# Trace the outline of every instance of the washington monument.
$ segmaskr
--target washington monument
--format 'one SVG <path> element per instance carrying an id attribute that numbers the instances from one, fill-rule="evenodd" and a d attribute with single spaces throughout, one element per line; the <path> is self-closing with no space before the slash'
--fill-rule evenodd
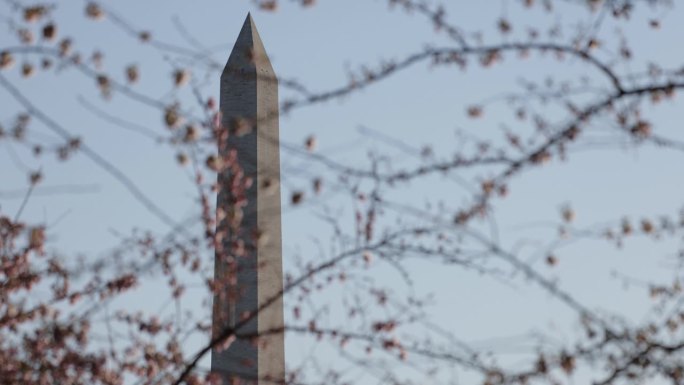
<path id="1" fill-rule="evenodd" d="M 237 337 L 226 347 L 217 347 L 212 352 L 211 367 L 213 372 L 221 374 L 225 384 L 271 384 L 284 382 L 284 353 L 282 292 L 281 222 L 278 101 L 278 82 L 251 15 L 248 15 L 240 32 L 221 77 L 220 86 L 220 106 L 223 136 L 219 138 L 219 153 L 226 163 L 226 169 L 218 175 L 217 226 L 218 243 L 215 260 L 215 280 L 218 288 L 213 307 L 213 332 L 215 337 L 226 330 L 235 330 Z"/>

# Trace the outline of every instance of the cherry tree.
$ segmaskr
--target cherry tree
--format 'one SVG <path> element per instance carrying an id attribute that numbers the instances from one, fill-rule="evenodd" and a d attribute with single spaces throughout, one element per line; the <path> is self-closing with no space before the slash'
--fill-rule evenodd
<path id="1" fill-rule="evenodd" d="M 283 120 L 319 111 L 338 118 L 340 106 L 360 99 L 377 108 L 378 114 L 395 115 L 427 140 L 416 145 L 395 132 L 396 118 L 387 127 L 361 124 L 356 141 L 341 150 L 325 142 L 331 134 L 313 129 L 296 142 L 291 135 L 282 140 L 285 226 L 307 244 L 285 245 L 285 327 L 269 331 L 288 337 L 287 384 L 417 383 L 554 384 L 576 381 L 597 383 L 684 383 L 682 272 L 684 209 L 657 204 L 681 193 L 676 162 L 684 148 L 676 125 L 679 89 L 684 87 L 681 57 L 675 55 L 678 33 L 676 3 L 664 0 L 502 0 L 486 6 L 409 0 L 391 0 L 348 7 L 382 8 L 383 17 L 401 19 L 407 27 L 428 27 L 431 39 L 388 60 L 354 57 L 341 83 L 332 86 L 315 84 L 305 74 L 279 73 Z M 225 349 L 239 338 L 259 344 L 259 337 L 228 328 L 211 334 L 211 299 L 223 284 L 214 280 L 213 257 L 223 235 L 216 229 L 217 216 L 240 227 L 240 210 L 216 211 L 217 173 L 240 174 L 235 160 L 217 155 L 218 142 L 237 131 L 220 126 L 216 83 L 230 46 L 206 47 L 180 18 L 172 20 L 173 29 L 158 32 L 136 24 L 134 16 L 107 2 L 41 3 L 5 0 L 0 7 L 5 35 L 0 41 L 0 154 L 0 384 L 200 384 L 221 382 L 206 364 L 212 349 Z M 84 253 L 78 244 L 100 243 L 87 215 L 81 225 L 69 225 L 69 211 L 41 218 L 42 197 L 55 207 L 83 206 L 113 233 L 107 245 Z M 245 2 L 259 15 L 276 18 L 308 15 L 328 5 L 310 0 Z M 116 186 L 107 212 L 87 205 L 102 192 L 74 176 L 84 172 L 101 175 Z M 394 107 L 389 98 L 410 100 L 410 105 L 436 116 L 424 116 Z M 149 162 L 167 164 L 146 181 L 137 172 Z M 455 87 L 452 75 L 462 81 L 458 99 L 444 99 L 443 90 Z M 251 181 L 237 178 L 230 187 L 237 195 L 253 187 Z M 473 26 L 467 15 L 484 11 L 488 24 Z M 245 250 L 238 241 L 223 252 L 237 257 Z M 86 36 L 116 36 L 93 47 Z M 355 115 L 340 124 L 354 127 L 363 117 Z M 435 91 L 425 96 L 414 79 Z M 375 101 L 373 91 L 385 87 L 390 89 Z M 116 218 L 132 212 L 133 224 Z M 496 340 L 473 338 L 466 329 Z M 110 132 L 92 127 L 99 124 L 117 128 Z M 518 334 L 505 340 L 498 338 L 514 329 Z M 242 384 L 268 379 L 243 378 Z"/>

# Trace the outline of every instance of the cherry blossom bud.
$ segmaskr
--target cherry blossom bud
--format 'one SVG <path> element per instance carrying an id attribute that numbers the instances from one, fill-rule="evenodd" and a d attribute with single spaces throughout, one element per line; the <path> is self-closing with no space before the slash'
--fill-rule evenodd
<path id="1" fill-rule="evenodd" d="M 175 87 L 181 87 L 188 83 L 190 79 L 191 75 L 190 71 L 189 71 L 185 69 L 181 69 L 174 71 L 173 75 Z"/>
<path id="2" fill-rule="evenodd" d="M 304 193 L 300 191 L 296 191 L 292 193 L 291 198 L 291 202 L 293 205 L 297 205 L 301 203 L 304 197 Z"/>
<path id="3" fill-rule="evenodd" d="M 308 137 L 307 138 L 305 142 L 305 148 L 310 152 L 315 150 L 317 142 L 315 136 L 312 135 Z"/>
<path id="4" fill-rule="evenodd" d="M 24 9 L 24 20 L 30 23 L 33 23 L 38 21 L 47 14 L 47 7 L 42 5 L 38 5 L 34 6 L 31 6 Z"/>
<path id="5" fill-rule="evenodd" d="M 478 118 L 482 116 L 483 112 L 482 108 L 479 106 L 472 106 L 467 109 L 467 113 L 470 118 Z"/>
<path id="6" fill-rule="evenodd" d="M 43 27 L 42 32 L 42 36 L 45 40 L 50 41 L 54 40 L 57 34 L 57 28 L 55 24 L 53 23 L 48 23 Z"/>
<path id="7" fill-rule="evenodd" d="M 7 51 L 2 51 L 4 52 L 0 52 L 0 69 L 7 69 L 11 68 L 14 63 L 14 59 L 12 55 Z"/>
<path id="8" fill-rule="evenodd" d="M 94 20 L 99 20 L 97 21 L 104 19 L 104 12 L 101 7 L 97 3 L 93 2 L 89 2 L 86 7 L 85 12 L 86 16 Z"/>
<path id="9" fill-rule="evenodd" d="M 23 77 L 28 78 L 32 76 L 34 72 L 34 68 L 32 64 L 28 63 L 23 63 L 22 66 L 22 75 Z"/>

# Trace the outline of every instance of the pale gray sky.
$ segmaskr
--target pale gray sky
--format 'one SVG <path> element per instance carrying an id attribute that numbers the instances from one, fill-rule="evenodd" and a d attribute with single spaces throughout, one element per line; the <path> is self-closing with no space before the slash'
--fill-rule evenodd
<path id="1" fill-rule="evenodd" d="M 609 139 L 612 145 L 586 145 L 569 151 L 570 159 L 527 172 L 513 181 L 508 198 L 495 201 L 496 227 L 502 246 L 519 248 L 522 257 L 592 309 L 620 313 L 633 323 L 648 319 L 649 300 L 643 288 L 625 289 L 612 272 L 642 280 L 670 281 L 676 240 L 656 242 L 645 238 L 628 240 L 623 251 L 601 240 L 572 243 L 558 251 L 559 265 L 551 269 L 544 264 L 543 245 L 556 236 L 560 207 L 570 201 L 577 214 L 576 228 L 582 229 L 602 223 L 675 214 L 682 205 L 683 180 L 677 171 L 682 154 L 648 145 L 638 147 L 608 129 L 605 120 L 591 125 L 597 143 Z M 503 126 L 516 128 L 516 123 L 504 100 L 486 106 L 484 120 L 470 121 L 465 112 L 469 105 L 521 90 L 521 78 L 567 80 L 575 84 L 585 74 L 592 87 L 605 88 L 607 84 L 595 70 L 576 60 L 558 61 L 535 54 L 523 61 L 507 54 L 503 63 L 487 71 L 472 65 L 468 71 L 419 64 L 349 97 L 298 110 L 281 118 L 281 138 L 286 144 L 300 147 L 309 134 L 317 136 L 318 152 L 348 165 L 365 166 L 369 150 L 389 155 L 397 169 L 417 163 L 405 146 L 418 150 L 430 144 L 438 159 L 449 159 L 462 142 L 457 129 L 481 139 L 500 140 Z M 222 64 L 226 59 L 246 15 L 251 10 L 275 70 L 283 78 L 298 80 L 316 92 L 346 84 L 348 71 L 414 53 L 425 47 L 454 44 L 421 16 L 388 7 L 385 1 L 351 0 L 322 0 L 308 10 L 286 1 L 276 13 L 259 12 L 250 1 L 124 1 L 107 4 L 136 26 L 153 31 L 158 39 L 183 45 L 192 44 L 179 33 L 175 19 Z M 408 288 L 396 271 L 379 262 L 367 274 L 401 293 L 435 296 L 427 309 L 433 322 L 477 348 L 502 353 L 502 362 L 517 362 L 532 350 L 527 338 L 516 338 L 533 330 L 556 336 L 556 343 L 570 343 L 578 329 L 571 311 L 519 274 L 494 261 L 491 268 L 504 269 L 498 279 L 454 266 L 416 260 L 408 263 L 414 286 Z M 175 150 L 96 118 L 79 103 L 80 97 L 122 119 L 133 121 L 163 135 L 164 131 L 160 112 L 115 93 L 110 101 L 102 100 L 91 81 L 68 69 L 56 76 L 39 74 L 28 80 L 19 79 L 18 70 L 3 74 L 39 107 L 125 173 L 153 201 L 179 223 L 196 214 L 195 191 L 188 173 L 174 163 Z M 132 228 L 162 233 L 169 229 L 141 206 L 120 183 L 80 154 L 63 164 L 48 156 L 35 160 L 20 148 L 0 141 L 0 193 L 26 188 L 25 167 L 44 170 L 44 186 L 85 185 L 86 193 L 34 195 L 22 215 L 25 220 L 49 223 L 49 248 L 87 255 L 100 255 L 118 242 L 115 233 L 128 234 Z M 104 47 L 106 69 L 123 80 L 123 68 L 132 62 L 140 65 L 141 81 L 134 89 L 168 104 L 177 99 L 192 102 L 190 89 L 175 92 L 169 81 L 172 67 L 185 65 L 139 44 L 107 20 L 97 23 L 82 18 L 82 2 L 62 2 L 56 12 L 62 35 L 73 35 L 80 49 Z M 296 211 L 284 204 L 283 233 L 285 271 L 295 271 L 295 260 L 316 261 L 329 253 L 331 231 L 317 216 L 325 206 L 338 213 L 341 225 L 353 229 L 354 213 L 348 195 L 328 192 Z M 518 1 L 449 1 L 446 7 L 448 20 L 467 30 L 483 29 L 485 42 L 500 42 L 495 23 L 503 16 L 513 21 L 512 42 L 524 38 L 527 27 L 543 28 L 562 14 L 565 27 L 598 18 L 577 6 L 561 5 L 556 17 L 522 9 Z M 647 9 L 621 24 L 637 58 L 658 62 L 664 67 L 678 67 L 684 60 L 684 51 L 676 47 L 684 30 L 681 4 L 676 4 L 658 32 L 648 27 L 648 20 L 664 13 Z M 441 201 L 448 209 L 467 203 L 467 190 L 455 181 L 432 177 L 386 192 L 391 199 L 418 207 Z M 281 152 L 283 172 L 283 201 L 287 202 L 292 189 L 309 189 L 309 175 L 332 176 L 325 168 L 285 148 Z M 312 346 L 320 351 L 318 358 L 339 369 L 352 365 L 329 347 L 318 347 L 314 338 L 287 338 L 288 365 L 297 366 Z M 681 139 L 679 99 L 644 108 L 659 134 Z M 313 296 L 316 306 L 329 305 L 324 323 L 335 326 L 336 309 L 348 289 L 340 284 Z M 219 71 L 192 75 L 204 91 L 218 98 Z M 0 92 L 0 124 L 9 125 L 18 106 L 6 92 Z M 161 306 L 160 291 L 152 286 L 142 291 L 133 306 Z M 0 212 L 11 215 L 17 211 L 22 199 L 0 195 Z M 601 37 L 616 40 L 615 22 L 608 18 L 601 26 Z M 617 72 L 645 72 L 646 63 L 637 60 Z M 472 172 L 458 175 L 474 189 L 479 183 Z M 405 143 L 401 149 L 377 138 L 382 135 Z M 0 46 L 10 45 L 10 35 L 0 33 Z M 355 383 L 375 383 L 367 374 Z M 45 129 L 34 135 L 53 136 Z M 202 341 L 190 341 L 189 351 Z M 293 94 L 283 88 L 281 98 Z M 481 226 L 489 234 L 489 223 Z"/>

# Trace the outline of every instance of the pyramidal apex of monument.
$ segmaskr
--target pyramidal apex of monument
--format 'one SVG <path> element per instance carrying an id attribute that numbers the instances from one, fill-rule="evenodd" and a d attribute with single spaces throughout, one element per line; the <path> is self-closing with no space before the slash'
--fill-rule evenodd
<path id="1" fill-rule="evenodd" d="M 273 69 L 254 21 L 250 13 L 248 13 L 225 67 L 223 73 L 236 71 L 241 72 L 258 70 L 257 71 L 274 75 Z"/>

